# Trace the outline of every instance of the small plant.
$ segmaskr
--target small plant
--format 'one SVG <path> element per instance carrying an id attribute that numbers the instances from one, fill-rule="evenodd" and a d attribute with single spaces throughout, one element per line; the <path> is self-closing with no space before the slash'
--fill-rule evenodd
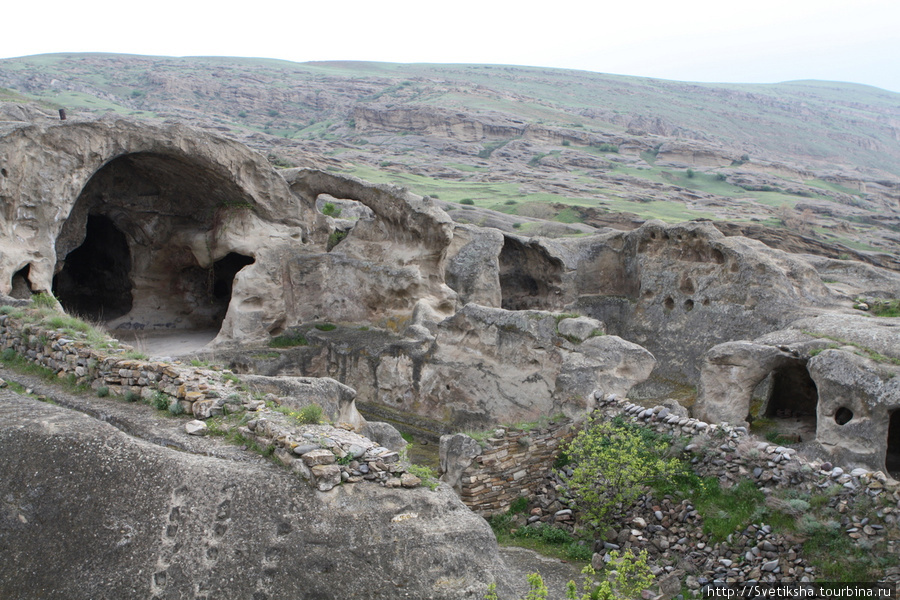
<path id="1" fill-rule="evenodd" d="M 57 307 L 57 299 L 51 294 L 43 292 L 31 296 L 31 305 L 35 308 L 48 308 L 52 309 Z"/>
<path id="2" fill-rule="evenodd" d="M 460 204 L 467 205 L 473 205 L 475 204 L 473 199 L 469 198 L 465 198 L 460 201 Z"/>
<path id="3" fill-rule="evenodd" d="M 236 385 L 240 385 L 241 381 L 239 377 L 233 373 L 229 372 L 224 372 L 222 375 L 222 379 L 227 382 L 230 382 Z"/>
<path id="4" fill-rule="evenodd" d="M 323 414 L 323 408 L 319 405 L 314 403 L 303 407 L 296 413 L 296 417 L 299 422 L 306 424 L 317 424 L 321 422 Z"/>
<path id="5" fill-rule="evenodd" d="M 315 328 L 321 331 L 333 331 L 337 326 L 331 323 L 323 323 L 321 324 L 317 324 L 316 323 Z"/>
<path id="6" fill-rule="evenodd" d="M 510 506 L 509 511 L 512 514 L 516 514 L 523 513 L 527 512 L 528 508 L 528 498 L 519 496 L 520 497 L 513 501 Z"/>
<path id="7" fill-rule="evenodd" d="M 182 403 L 177 400 L 172 400 L 168 407 L 168 412 L 173 416 L 180 416 L 186 412 L 184 407 Z"/>
<path id="8" fill-rule="evenodd" d="M 438 487 L 439 481 L 431 467 L 414 464 L 410 464 L 407 469 L 408 472 L 422 480 L 422 485 L 433 491 Z"/>
<path id="9" fill-rule="evenodd" d="M 125 359 L 145 361 L 149 359 L 148 355 L 142 352 L 135 350 L 130 350 L 123 355 Z"/>
<path id="10" fill-rule="evenodd" d="M 16 352 L 13 348 L 6 348 L 0 354 L 0 358 L 3 362 L 7 363 L 15 361 L 18 356 Z"/>
<path id="11" fill-rule="evenodd" d="M 140 395 L 131 390 L 126 390 L 123 396 L 126 401 L 132 403 L 137 401 L 140 399 Z"/>
<path id="12" fill-rule="evenodd" d="M 347 231 L 335 230 L 329 236 L 326 247 L 327 252 L 331 250 L 347 237 L 348 233 Z"/>
<path id="13" fill-rule="evenodd" d="M 108 386 L 99 386 L 96 391 L 96 395 L 101 398 L 103 398 L 109 396 L 110 391 Z"/>
<path id="14" fill-rule="evenodd" d="M 688 168 L 685 173 L 687 178 L 693 178 L 695 175 L 694 169 Z"/>
<path id="15" fill-rule="evenodd" d="M 339 218 L 342 212 L 342 208 L 336 207 L 335 203 L 328 202 L 324 204 L 324 205 L 321 211 L 323 215 L 329 216 L 333 218 Z"/>
<path id="16" fill-rule="evenodd" d="M 170 397 L 166 394 L 160 391 L 155 391 L 150 400 L 151 405 L 158 410 L 168 410 L 171 401 Z"/>

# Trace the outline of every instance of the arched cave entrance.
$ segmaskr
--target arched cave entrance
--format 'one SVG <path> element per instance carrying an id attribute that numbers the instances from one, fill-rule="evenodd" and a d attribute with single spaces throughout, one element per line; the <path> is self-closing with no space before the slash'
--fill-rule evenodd
<path id="1" fill-rule="evenodd" d="M 887 447 L 885 462 L 886 469 L 894 479 L 900 479 L 900 408 L 890 413 L 888 432 Z"/>
<path id="2" fill-rule="evenodd" d="M 102 215 L 87 215 L 84 242 L 66 256 L 63 268 L 53 278 L 53 292 L 67 312 L 96 321 L 107 321 L 126 315 L 132 309 L 132 298 L 130 277 L 131 265 L 131 255 L 125 234 L 118 228 L 109 217 Z"/>
<path id="3" fill-rule="evenodd" d="M 566 304 L 562 294 L 562 281 L 563 265 L 560 260 L 549 255 L 545 249 L 535 243 L 525 243 L 510 237 L 505 237 L 503 246 L 499 255 L 499 277 L 501 292 L 501 307 L 508 310 L 558 310 Z"/>
<path id="4" fill-rule="evenodd" d="M 806 362 L 800 360 L 779 367 L 772 372 L 767 402 L 765 403 L 764 416 L 777 422 L 778 431 L 787 439 L 797 439 L 797 441 L 809 441 L 815 437 L 818 396 L 817 388 L 806 367 Z"/>
<path id="5" fill-rule="evenodd" d="M 10 296 L 17 299 L 29 299 L 34 291 L 30 277 L 30 263 L 15 273 L 11 279 L 11 289 Z"/>
<path id="6" fill-rule="evenodd" d="M 151 153 L 134 153 L 115 158 L 96 171 L 80 193 L 57 239 L 57 271 L 53 288 L 66 310 L 106 322 L 111 329 L 132 330 L 193 329 L 218 331 L 226 315 L 236 273 L 255 261 L 252 257 L 229 250 L 227 234 L 247 212 L 256 209 L 252 198 L 232 181 L 231 175 L 218 165 L 187 156 Z"/>

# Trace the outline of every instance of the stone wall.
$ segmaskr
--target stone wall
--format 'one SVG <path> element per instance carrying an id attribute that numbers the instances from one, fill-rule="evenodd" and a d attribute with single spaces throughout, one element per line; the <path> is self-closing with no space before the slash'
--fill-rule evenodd
<path id="1" fill-rule="evenodd" d="M 543 428 L 528 430 L 512 427 L 495 429 L 491 437 L 480 443 L 465 434 L 446 435 L 441 437 L 441 462 L 442 480 L 450 484 L 469 508 L 483 516 L 505 513 L 517 498 L 532 496 L 544 481 L 559 453 L 560 447 L 570 436 L 571 421 L 562 419 Z"/>
<path id="2" fill-rule="evenodd" d="M 169 363 L 128 358 L 131 347 L 109 343 L 110 349 L 95 348 L 87 341 L 66 333 L 61 329 L 52 329 L 7 315 L 0 315 L 0 350 L 11 349 L 31 362 L 55 371 L 60 379 L 74 377 L 77 384 L 89 386 L 95 390 L 106 388 L 107 393 L 122 396 L 133 394 L 135 398 L 148 399 L 158 392 L 181 404 L 185 412 L 199 418 L 205 418 L 222 413 L 227 394 L 238 391 L 234 380 L 229 381 L 227 373 L 206 368 L 178 366 Z"/>

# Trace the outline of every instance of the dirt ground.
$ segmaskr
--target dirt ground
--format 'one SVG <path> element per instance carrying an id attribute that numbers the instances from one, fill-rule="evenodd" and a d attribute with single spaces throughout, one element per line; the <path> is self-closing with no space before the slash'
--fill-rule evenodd
<path id="1" fill-rule="evenodd" d="M 137 350 L 146 354 L 152 359 L 177 358 L 197 351 L 204 347 L 215 338 L 218 332 L 214 330 L 169 330 L 126 331 L 122 330 L 110 331 L 110 335 L 127 344 L 134 346 Z"/>

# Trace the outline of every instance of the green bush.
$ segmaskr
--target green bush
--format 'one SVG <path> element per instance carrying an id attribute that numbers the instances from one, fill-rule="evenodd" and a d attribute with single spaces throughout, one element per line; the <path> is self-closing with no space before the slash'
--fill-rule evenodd
<path id="1" fill-rule="evenodd" d="M 168 407 L 168 412 L 173 416 L 180 416 L 186 412 L 184 407 L 180 401 L 176 400 L 172 400 Z"/>
<path id="2" fill-rule="evenodd" d="M 140 395 L 128 389 L 124 394 L 124 399 L 128 402 L 135 402 L 140 399 Z"/>
<path id="3" fill-rule="evenodd" d="M 96 391 L 96 395 L 101 398 L 106 397 L 109 395 L 109 388 L 106 386 L 99 386 Z"/>
<path id="4" fill-rule="evenodd" d="M 170 405 L 171 399 L 168 395 L 160 391 L 156 391 L 151 398 L 150 404 L 159 410 L 168 410 Z"/>
<path id="5" fill-rule="evenodd" d="M 324 204 L 321 212 L 325 215 L 335 218 L 341 217 L 342 209 L 335 206 L 335 203 L 328 202 Z"/>
<path id="6" fill-rule="evenodd" d="M 618 510 L 626 508 L 642 493 L 646 485 L 673 475 L 683 470 L 682 464 L 678 459 L 665 457 L 669 445 L 658 434 L 619 422 L 608 422 L 592 417 L 563 450 L 570 458 L 574 466 L 568 485 L 576 500 L 577 507 L 587 519 L 597 526 L 607 524 Z"/>
<path id="7" fill-rule="evenodd" d="M 347 237 L 348 233 L 347 231 L 335 230 L 329 236 L 326 247 L 326 250 L 329 251 L 336 246 Z"/>
<path id="8" fill-rule="evenodd" d="M 323 410 L 320 405 L 314 403 L 303 407 L 296 413 L 297 420 L 305 424 L 318 424 L 322 420 Z"/>
<path id="9" fill-rule="evenodd" d="M 460 204 L 467 205 L 474 205 L 474 200 L 470 198 L 465 198 L 460 201 Z"/>
<path id="10" fill-rule="evenodd" d="M 330 331 L 335 330 L 337 326 L 331 323 L 323 323 L 321 324 L 317 324 L 316 323 L 315 328 L 321 331 Z"/>

